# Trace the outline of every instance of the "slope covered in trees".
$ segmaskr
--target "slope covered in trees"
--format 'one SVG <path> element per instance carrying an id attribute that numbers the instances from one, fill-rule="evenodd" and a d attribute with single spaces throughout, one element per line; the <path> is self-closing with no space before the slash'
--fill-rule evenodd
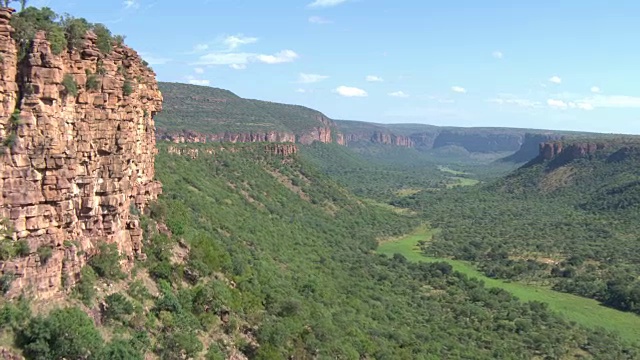
<path id="1" fill-rule="evenodd" d="M 558 290 L 596 299 L 613 308 L 640 313 L 638 306 L 640 283 L 637 279 L 640 274 L 638 246 L 640 211 L 639 183 L 640 175 L 640 148 L 635 138 L 613 140 L 604 138 L 598 142 L 574 141 L 548 144 L 557 151 L 550 156 L 546 151 L 538 158 L 507 177 L 483 187 L 446 192 L 424 192 L 396 201 L 397 205 L 408 206 L 420 211 L 425 217 L 442 230 L 424 249 L 429 254 L 473 261 L 489 276 L 545 284 Z"/>

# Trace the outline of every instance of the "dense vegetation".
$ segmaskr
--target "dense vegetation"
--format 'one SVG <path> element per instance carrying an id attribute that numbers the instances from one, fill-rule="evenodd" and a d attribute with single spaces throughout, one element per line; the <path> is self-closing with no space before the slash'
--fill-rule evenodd
<path id="1" fill-rule="evenodd" d="M 32 318 L 23 302 L 5 304 L 1 312 L 5 329 L 16 334 L 16 343 L 30 359 L 55 357 L 105 359 L 138 358 L 150 350 L 169 360 L 185 355 L 215 359 L 232 350 L 227 343 L 235 343 L 250 359 L 309 358 L 374 358 L 378 359 L 467 358 L 475 359 L 586 356 L 601 358 L 634 358 L 638 353 L 608 334 L 582 329 L 550 313 L 542 303 L 521 303 L 502 290 L 484 288 L 481 283 L 453 271 L 447 263 L 414 264 L 399 256 L 389 258 L 372 254 L 377 238 L 407 233 L 419 220 L 362 203 L 302 159 L 288 159 L 265 153 L 260 145 L 218 147 L 211 156 L 202 150 L 196 159 L 168 153 L 164 144 L 157 160 L 158 178 L 163 181 L 165 194 L 159 203 L 152 206 L 148 217 L 144 216 L 147 260 L 138 264 L 124 291 L 101 295 L 101 314 L 104 330 L 118 335 L 106 344 L 83 312 L 66 308 Z M 107 249 L 104 256 L 92 261 L 90 269 L 105 281 L 117 281 L 121 275 L 105 273 L 106 264 L 116 261 Z M 145 284 L 138 276 L 148 272 L 157 285 Z M 59 332 L 64 328 L 73 335 L 73 342 Z M 171 234 L 165 230 L 157 222 L 166 223 Z"/>
<path id="2" fill-rule="evenodd" d="M 443 230 L 430 243 L 425 245 L 425 252 L 435 256 L 447 256 L 475 262 L 488 276 L 546 284 L 558 290 L 596 299 L 614 308 L 640 313 L 640 280 L 640 253 L 636 251 L 640 229 L 640 153 L 639 147 L 613 143 L 608 147 L 586 157 L 571 158 L 564 155 L 550 161 L 535 161 L 504 179 L 484 187 L 447 192 L 424 192 L 396 201 L 396 205 L 408 206 L 420 211 L 435 226 Z"/>
<path id="3" fill-rule="evenodd" d="M 301 106 L 283 104 L 242 98 L 227 90 L 205 86 L 160 82 L 159 87 L 164 97 L 163 110 L 155 119 L 159 129 L 177 131 L 188 130 L 211 134 L 215 134 L 227 132 L 240 132 L 244 133 L 278 131 L 298 134 L 319 126 L 324 126 L 318 118 L 324 117 L 323 113 Z"/>
<path id="4" fill-rule="evenodd" d="M 85 18 L 74 18 L 69 15 L 61 16 L 57 14 L 48 7 L 38 8 L 32 7 L 28 7 L 13 15 L 11 21 L 11 25 L 15 30 L 12 35 L 18 46 L 18 57 L 20 61 L 25 57 L 31 47 L 31 43 L 38 31 L 44 31 L 48 40 L 51 45 L 51 49 L 54 54 L 60 54 L 66 50 L 71 50 L 80 46 L 87 32 L 92 31 L 97 37 L 97 45 L 100 51 L 106 54 L 110 52 L 114 44 L 121 44 L 124 40 L 124 36 L 113 36 L 108 28 L 102 24 L 95 24 L 89 23 Z"/>

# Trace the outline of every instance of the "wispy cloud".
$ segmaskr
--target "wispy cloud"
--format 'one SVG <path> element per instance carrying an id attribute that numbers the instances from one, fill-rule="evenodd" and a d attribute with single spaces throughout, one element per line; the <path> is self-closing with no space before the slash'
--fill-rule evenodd
<path id="1" fill-rule="evenodd" d="M 562 81 L 562 79 L 558 76 L 553 76 L 547 80 L 549 80 L 549 82 L 556 84 L 560 84 Z"/>
<path id="2" fill-rule="evenodd" d="M 576 109 L 585 110 L 589 111 L 594 109 L 594 105 L 587 101 L 570 101 L 566 102 L 562 100 L 558 99 L 548 99 L 546 104 L 550 107 L 562 110 L 571 109 Z"/>
<path id="3" fill-rule="evenodd" d="M 261 54 L 256 56 L 256 60 L 267 64 L 274 64 L 287 63 L 292 62 L 300 56 L 292 50 L 284 50 L 272 55 L 265 55 Z"/>
<path id="4" fill-rule="evenodd" d="M 193 49 L 195 52 L 199 52 L 206 51 L 209 47 L 209 45 L 207 44 L 196 44 Z"/>
<path id="5" fill-rule="evenodd" d="M 451 89 L 453 92 L 460 93 L 466 93 L 467 91 L 466 89 L 460 86 L 452 86 Z"/>
<path id="6" fill-rule="evenodd" d="M 594 107 L 599 108 L 601 107 L 606 108 L 640 108 L 640 97 L 636 96 L 616 95 L 596 95 L 585 99 L 583 99 Z"/>
<path id="7" fill-rule="evenodd" d="M 257 42 L 259 39 L 255 37 L 248 37 L 241 34 L 234 35 L 228 36 L 223 39 L 223 44 L 227 46 L 230 51 L 235 49 L 243 45 L 251 44 Z"/>
<path id="8" fill-rule="evenodd" d="M 342 96 L 347 97 L 364 97 L 368 96 L 368 94 L 365 90 L 355 87 L 343 86 L 339 86 L 333 91 L 335 92 Z"/>
<path id="9" fill-rule="evenodd" d="M 306 93 L 307 91 L 308 90 L 301 88 L 299 88 L 295 90 L 295 92 L 300 93 Z"/>
<path id="10" fill-rule="evenodd" d="M 291 62 L 296 60 L 300 56 L 292 50 L 284 50 L 272 55 L 249 53 L 211 53 L 200 56 L 198 60 L 191 65 L 234 65 L 236 69 L 241 65 L 246 65 L 253 62 L 259 62 L 267 64 L 278 64 Z"/>
<path id="11" fill-rule="evenodd" d="M 568 104 L 562 100 L 556 99 L 548 99 L 547 101 L 547 105 L 553 108 L 562 109 L 566 109 L 568 108 Z"/>
<path id="12" fill-rule="evenodd" d="M 601 89 L 597 86 L 592 86 L 590 89 L 591 92 L 594 93 L 600 93 L 601 91 Z"/>
<path id="13" fill-rule="evenodd" d="M 402 91 L 394 91 L 396 92 L 392 92 L 388 93 L 389 96 L 393 97 L 402 98 L 406 98 L 410 96 L 406 93 Z"/>
<path id="14" fill-rule="evenodd" d="M 300 73 L 298 77 L 298 82 L 301 83 L 306 84 L 319 82 L 324 80 L 328 78 L 330 76 L 316 74 Z"/>
<path id="15" fill-rule="evenodd" d="M 204 69 L 200 67 L 196 67 L 195 69 L 194 67 L 194 72 L 198 74 L 202 74 L 206 71 Z"/>
<path id="16" fill-rule="evenodd" d="M 493 53 L 492 51 L 492 56 L 497 59 L 501 59 L 505 56 L 504 55 L 501 51 L 494 51 Z"/>
<path id="17" fill-rule="evenodd" d="M 316 0 L 314 1 L 308 5 L 308 7 L 313 8 L 318 8 L 331 7 L 339 5 L 346 2 L 348 0 Z"/>
<path id="18" fill-rule="evenodd" d="M 538 107 L 543 104 L 538 101 L 533 100 L 519 97 L 517 95 L 509 94 L 499 94 L 498 97 L 492 98 L 487 100 L 488 102 L 493 103 L 500 105 L 512 105 L 525 108 L 533 108 Z"/>
<path id="19" fill-rule="evenodd" d="M 242 70 L 246 69 L 246 65 L 244 64 L 233 64 L 229 65 L 229 67 L 235 70 Z"/>
<path id="20" fill-rule="evenodd" d="M 124 9 L 137 9 L 140 7 L 140 3 L 138 1 L 134 0 L 124 0 L 123 3 Z"/>
<path id="21" fill-rule="evenodd" d="M 332 21 L 322 17 L 318 16 L 312 16 L 308 18 L 308 22 L 312 24 L 323 25 L 332 23 Z"/>
<path id="22" fill-rule="evenodd" d="M 384 81 L 381 77 L 373 75 L 369 75 L 364 79 L 368 82 L 382 82 Z"/>
<path id="23" fill-rule="evenodd" d="M 193 76 L 189 75 L 190 76 L 186 76 L 188 83 L 195 85 L 207 86 L 210 85 L 210 81 L 205 79 L 198 79 Z"/>

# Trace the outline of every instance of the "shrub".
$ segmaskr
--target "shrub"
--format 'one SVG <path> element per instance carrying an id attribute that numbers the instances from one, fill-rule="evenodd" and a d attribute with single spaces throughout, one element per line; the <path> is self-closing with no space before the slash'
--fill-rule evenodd
<path id="1" fill-rule="evenodd" d="M 5 294 L 9 291 L 10 288 L 12 283 L 16 276 L 12 273 L 5 273 L 0 276 L 0 293 Z"/>
<path id="2" fill-rule="evenodd" d="M 117 46 L 121 46 L 125 44 L 124 43 L 126 38 L 126 36 L 122 35 L 117 35 L 113 36 L 113 41 Z"/>
<path id="3" fill-rule="evenodd" d="M 3 145 L 10 148 L 11 147 L 16 144 L 15 143 L 17 138 L 17 135 L 13 132 L 12 132 L 7 135 L 7 136 L 3 141 Z"/>
<path id="4" fill-rule="evenodd" d="M 32 319 L 18 335 L 18 344 L 23 350 L 25 356 L 30 359 L 86 359 L 99 352 L 103 346 L 103 339 L 95 327 L 91 318 L 81 310 L 77 308 L 55 309 L 46 317 L 39 316 Z"/>
<path id="5" fill-rule="evenodd" d="M 113 320 L 120 321 L 124 320 L 124 316 L 133 314 L 134 308 L 132 304 L 126 297 L 119 293 L 114 293 L 109 295 L 105 299 L 105 306 L 103 314 L 104 318 L 108 320 Z"/>
<path id="6" fill-rule="evenodd" d="M 93 269 L 89 266 L 86 266 L 81 269 L 80 276 L 80 281 L 77 283 L 75 291 L 84 304 L 88 306 L 91 306 L 96 293 L 95 289 L 95 285 L 97 277 Z"/>
<path id="7" fill-rule="evenodd" d="M 127 80 L 124 81 L 123 88 L 123 92 L 124 96 L 128 96 L 132 94 L 134 90 L 133 87 L 133 85 L 131 81 L 127 79 Z"/>
<path id="8" fill-rule="evenodd" d="M 98 60 L 96 69 L 96 73 L 100 75 L 104 75 L 106 74 L 106 70 L 104 67 L 104 63 L 101 61 L 103 60 Z"/>
<path id="9" fill-rule="evenodd" d="M 214 344 L 211 344 L 205 356 L 205 360 L 222 360 L 226 359 L 226 358 L 225 354 L 217 343 L 212 343 Z"/>
<path id="10" fill-rule="evenodd" d="M 74 96 L 74 97 L 77 96 L 78 92 L 78 86 L 74 78 L 71 74 L 65 74 L 62 83 L 67 93 Z"/>
<path id="11" fill-rule="evenodd" d="M 64 28 L 68 43 L 70 48 L 77 48 L 82 45 L 85 36 L 87 32 L 91 27 L 91 25 L 86 19 L 80 18 L 67 17 L 63 19 L 61 23 Z"/>
<path id="12" fill-rule="evenodd" d="M 15 254 L 20 257 L 24 257 L 29 255 L 30 253 L 30 247 L 28 241 L 27 241 L 23 239 L 16 242 L 14 248 L 15 246 Z"/>
<path id="13" fill-rule="evenodd" d="M 41 245 L 43 246 L 38 247 L 37 252 L 38 255 L 42 264 L 46 264 L 50 258 L 51 258 L 53 253 L 51 247 L 46 245 Z"/>
<path id="14" fill-rule="evenodd" d="M 107 27 L 102 24 L 94 24 L 93 31 L 97 37 L 96 44 L 98 48 L 103 54 L 109 54 L 112 50 L 112 36 L 110 31 Z"/>
<path id="15" fill-rule="evenodd" d="M 49 41 L 52 53 L 58 55 L 62 53 L 67 47 L 67 42 L 64 31 L 61 27 L 57 26 L 53 26 L 47 33 L 47 40 Z"/>
<path id="16" fill-rule="evenodd" d="M 143 355 L 140 350 L 136 349 L 131 342 L 121 339 L 117 339 L 112 341 L 103 348 L 96 358 L 102 360 L 142 360 L 144 359 Z"/>
<path id="17" fill-rule="evenodd" d="M 92 74 L 88 69 L 86 72 L 87 73 L 86 88 L 90 90 L 98 90 L 100 85 L 100 83 L 96 74 Z"/>
<path id="18" fill-rule="evenodd" d="M 89 265 L 94 269 L 96 274 L 101 277 L 112 280 L 122 279 L 126 276 L 121 270 L 119 262 L 121 258 L 115 244 L 109 244 L 103 243 L 99 245 L 99 252 L 89 260 Z"/>

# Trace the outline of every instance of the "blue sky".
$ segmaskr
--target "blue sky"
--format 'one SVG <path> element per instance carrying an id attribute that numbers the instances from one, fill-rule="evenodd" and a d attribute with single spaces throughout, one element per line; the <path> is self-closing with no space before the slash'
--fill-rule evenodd
<path id="1" fill-rule="evenodd" d="M 60 14 L 66 12 L 108 25 L 114 33 L 126 35 L 126 42 L 151 63 L 160 80 L 208 85 L 228 89 L 243 97 L 298 104 L 318 109 L 334 119 L 349 119 L 390 123 L 406 122 L 464 126 L 500 126 L 581 130 L 640 134 L 640 50 L 638 46 L 640 2 L 634 0 L 600 1 L 541 0 L 537 1 L 481 0 L 418 1 L 364 0 L 197 0 L 182 2 L 161 0 L 93 1 L 69 0 L 31 0 L 31 5 L 48 5 Z"/>

